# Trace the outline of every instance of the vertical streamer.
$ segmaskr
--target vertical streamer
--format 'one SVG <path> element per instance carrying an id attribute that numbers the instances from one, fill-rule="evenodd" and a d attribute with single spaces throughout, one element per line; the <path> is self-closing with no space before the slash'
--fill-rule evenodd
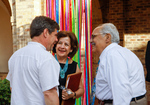
<path id="1" fill-rule="evenodd" d="M 90 66 L 91 62 L 90 64 L 91 60 L 89 55 L 88 63 L 89 65 L 89 94 L 91 93 L 91 78 L 92 80 L 91 75 L 91 64 Z M 87 14 L 88 22 L 88 26 L 92 25 L 90 23 L 90 0 L 87 0 L 87 7 L 88 13 Z M 91 52 L 90 51 L 90 43 L 89 45 L 90 39 L 90 27 L 88 27 L 88 54 L 90 55 Z M 90 99 L 90 95 L 89 95 L 89 99 Z"/>
<path id="2" fill-rule="evenodd" d="M 65 12 L 66 8 L 66 2 L 65 1 L 67 0 L 62 0 L 62 4 L 63 16 L 63 30 L 66 30 L 65 26 L 66 28 L 66 10 Z"/>
<path id="3" fill-rule="evenodd" d="M 65 29 L 69 31 L 70 29 L 69 25 L 70 27 L 70 21 L 69 23 L 70 19 L 70 0 L 67 0 L 67 29 Z"/>
<path id="4" fill-rule="evenodd" d="M 81 60 L 81 10 L 83 9 L 79 9 L 81 8 L 81 3 L 83 3 L 79 1 L 81 0 L 78 0 L 78 10 L 79 8 L 78 12 L 78 17 L 79 21 L 78 19 L 79 27 L 79 32 L 78 37 L 79 47 L 79 51 L 78 56 L 79 54 L 78 58 L 78 62 L 82 61 Z M 79 65 L 79 69 L 81 66 L 81 62 Z"/>
<path id="5" fill-rule="evenodd" d="M 75 0 L 75 34 L 77 38 L 78 39 L 79 39 L 78 36 L 78 30 L 79 32 L 78 26 L 79 22 L 78 24 L 78 0 Z M 75 61 L 78 62 L 78 56 L 79 52 L 78 54 L 79 50 L 78 48 L 78 51 L 75 56 Z M 79 40 L 78 41 L 79 43 Z"/>
<path id="6" fill-rule="evenodd" d="M 56 17 L 56 21 L 59 25 L 59 0 L 56 0 L 56 13 L 55 11 Z"/>
<path id="7" fill-rule="evenodd" d="M 62 21 L 61 19 L 62 23 L 62 30 L 66 30 L 64 29 L 65 25 L 64 22 L 65 22 L 64 18 L 65 20 L 65 16 L 64 12 L 65 14 L 64 9 L 64 2 L 66 1 L 62 0 L 61 1 L 61 5 L 62 17 Z"/>
<path id="8" fill-rule="evenodd" d="M 72 2 L 73 1 L 69 0 L 70 6 L 70 31 L 72 31 Z"/>
<path id="9" fill-rule="evenodd" d="M 64 0 L 60 0 L 59 4 L 60 2 L 60 30 L 63 30 L 63 8 L 62 1 Z"/>
<path id="10" fill-rule="evenodd" d="M 85 52 L 85 0 L 82 0 L 82 6 L 83 4 L 82 9 L 82 28 L 83 42 L 83 47 Z M 83 69 L 84 67 L 83 74 L 84 79 L 83 77 L 84 83 L 83 81 L 84 85 L 83 83 L 85 91 L 83 98 L 83 104 L 86 105 L 87 105 L 86 100 L 86 91 L 87 93 L 86 89 L 87 91 L 86 84 L 86 73 L 85 60 L 85 56 L 83 60 L 84 64 L 84 65 Z"/>
<path id="11" fill-rule="evenodd" d="M 72 0 L 72 32 L 76 33 L 75 32 L 75 20 L 74 13 L 75 15 L 74 10 L 75 6 L 74 5 L 74 0 Z"/>
<path id="12" fill-rule="evenodd" d="M 68 14 L 68 0 L 66 0 L 65 7 L 65 30 L 67 30 L 67 26 L 68 20 L 67 22 Z"/>
<path id="13" fill-rule="evenodd" d="M 86 48 L 85 52 L 86 51 L 85 55 L 86 57 L 85 56 L 86 62 L 86 88 L 87 86 L 86 94 L 87 100 L 86 100 L 88 105 L 89 105 L 89 61 L 88 63 L 89 59 L 89 58 L 88 54 L 89 56 L 88 51 L 88 6 L 87 8 L 88 4 L 88 0 L 85 0 L 85 30 L 86 40 L 86 44 L 85 42 L 86 46 L 85 48 Z"/>
<path id="14" fill-rule="evenodd" d="M 51 0 L 51 17 L 54 21 L 54 0 Z"/>
<path id="15" fill-rule="evenodd" d="M 61 0 L 59 0 L 59 23 L 60 29 L 61 31 L 61 25 L 62 27 L 61 22 L 61 16 L 62 18 L 61 11 Z"/>
<path id="16" fill-rule="evenodd" d="M 49 5 L 48 0 L 46 0 L 46 16 L 49 16 L 49 8 L 48 3 Z"/>
<path id="17" fill-rule="evenodd" d="M 72 0 L 72 32 L 75 33 L 75 9 L 74 0 Z M 71 58 L 74 60 L 75 60 L 75 57 Z"/>
<path id="18" fill-rule="evenodd" d="M 76 105 L 89 105 L 89 97 L 91 92 L 92 76 L 92 61 L 91 57 L 92 53 L 91 50 L 91 46 L 89 43 L 91 35 L 92 29 L 92 0 L 46 0 L 46 16 L 48 16 L 54 20 L 59 24 L 60 28 L 60 30 L 64 30 L 71 31 L 75 34 L 78 40 L 79 46 L 79 48 L 76 54 L 72 59 L 78 62 L 79 68 L 81 68 L 81 51 L 83 51 L 84 49 L 85 56 L 82 56 L 83 61 L 82 63 L 84 71 L 83 69 L 83 83 L 85 91 L 84 95 L 81 103 L 81 98 L 76 100 Z"/>
<path id="19" fill-rule="evenodd" d="M 88 27 L 88 54 L 89 54 L 88 58 L 88 62 L 89 66 L 88 65 L 89 69 L 88 71 L 89 73 L 88 77 L 89 75 L 89 96 L 88 94 L 89 98 L 88 96 L 89 102 L 90 104 L 90 100 L 91 86 L 92 85 L 91 82 L 92 78 L 91 77 L 91 64 L 90 66 L 91 62 L 91 59 L 90 54 L 91 54 L 90 50 L 90 46 L 91 46 L 89 42 L 90 42 L 90 27 Z M 87 0 L 87 8 L 88 6 L 87 10 L 88 10 L 87 14 L 88 22 L 88 26 L 92 25 L 90 23 L 90 0 Z"/>
<path id="20" fill-rule="evenodd" d="M 54 6 L 53 17 L 56 22 L 56 0 L 54 0 L 53 4 Z"/>
<path id="21" fill-rule="evenodd" d="M 91 40 L 92 30 L 92 0 L 90 0 L 90 38 Z M 90 55 L 91 60 L 89 61 L 91 61 L 90 66 L 91 64 L 91 87 L 92 85 L 92 53 L 91 48 L 92 50 L 92 45 L 90 45 L 90 52 L 91 50 Z"/>
<path id="22" fill-rule="evenodd" d="M 52 17 L 51 14 L 52 10 L 51 9 L 51 0 L 49 0 L 49 17 L 51 18 Z"/>

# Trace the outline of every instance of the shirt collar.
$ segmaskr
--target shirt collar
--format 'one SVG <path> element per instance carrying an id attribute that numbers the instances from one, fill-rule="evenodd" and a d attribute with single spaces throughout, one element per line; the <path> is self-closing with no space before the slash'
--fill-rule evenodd
<path id="1" fill-rule="evenodd" d="M 28 45 L 35 45 L 39 46 L 45 50 L 46 50 L 46 47 L 41 44 L 42 43 L 35 42 L 31 41 L 33 42 L 28 42 Z"/>
<path id="2" fill-rule="evenodd" d="M 112 43 L 106 47 L 102 52 L 99 58 L 100 59 L 101 59 L 107 54 L 108 50 L 117 45 L 119 44 L 116 43 Z"/>

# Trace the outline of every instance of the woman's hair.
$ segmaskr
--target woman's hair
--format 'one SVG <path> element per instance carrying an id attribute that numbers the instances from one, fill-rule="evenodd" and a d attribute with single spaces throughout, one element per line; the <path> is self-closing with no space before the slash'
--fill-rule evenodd
<path id="1" fill-rule="evenodd" d="M 69 37 L 70 39 L 70 41 L 72 52 L 71 52 L 67 55 L 72 58 L 76 53 L 78 49 L 78 41 L 74 33 L 70 31 L 59 31 L 57 34 L 57 36 L 58 42 L 60 38 L 65 37 Z M 56 43 L 53 48 L 53 52 L 56 53 L 56 47 L 57 43 Z"/>

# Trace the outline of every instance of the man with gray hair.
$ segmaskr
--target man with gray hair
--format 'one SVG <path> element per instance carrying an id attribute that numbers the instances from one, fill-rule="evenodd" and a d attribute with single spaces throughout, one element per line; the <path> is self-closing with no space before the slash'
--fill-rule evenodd
<path id="1" fill-rule="evenodd" d="M 105 23 L 95 28 L 92 33 L 91 43 L 92 45 L 92 51 L 98 54 L 100 61 L 96 77 L 96 97 L 97 97 L 99 101 L 99 105 L 147 105 L 147 100 L 145 96 L 146 92 L 145 83 L 144 70 L 142 65 L 140 61 L 136 55 L 134 53 L 127 49 L 118 45 L 120 39 L 119 38 L 119 33 L 116 27 L 111 23 Z"/>

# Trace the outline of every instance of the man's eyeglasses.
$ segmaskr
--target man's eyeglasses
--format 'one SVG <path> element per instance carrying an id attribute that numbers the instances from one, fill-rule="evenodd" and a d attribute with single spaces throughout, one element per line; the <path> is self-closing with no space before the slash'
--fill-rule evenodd
<path id="1" fill-rule="evenodd" d="M 98 34 L 96 35 L 92 34 L 91 39 L 93 39 L 97 36 L 100 35 L 104 35 L 108 33 L 100 33 L 102 34 Z"/>

